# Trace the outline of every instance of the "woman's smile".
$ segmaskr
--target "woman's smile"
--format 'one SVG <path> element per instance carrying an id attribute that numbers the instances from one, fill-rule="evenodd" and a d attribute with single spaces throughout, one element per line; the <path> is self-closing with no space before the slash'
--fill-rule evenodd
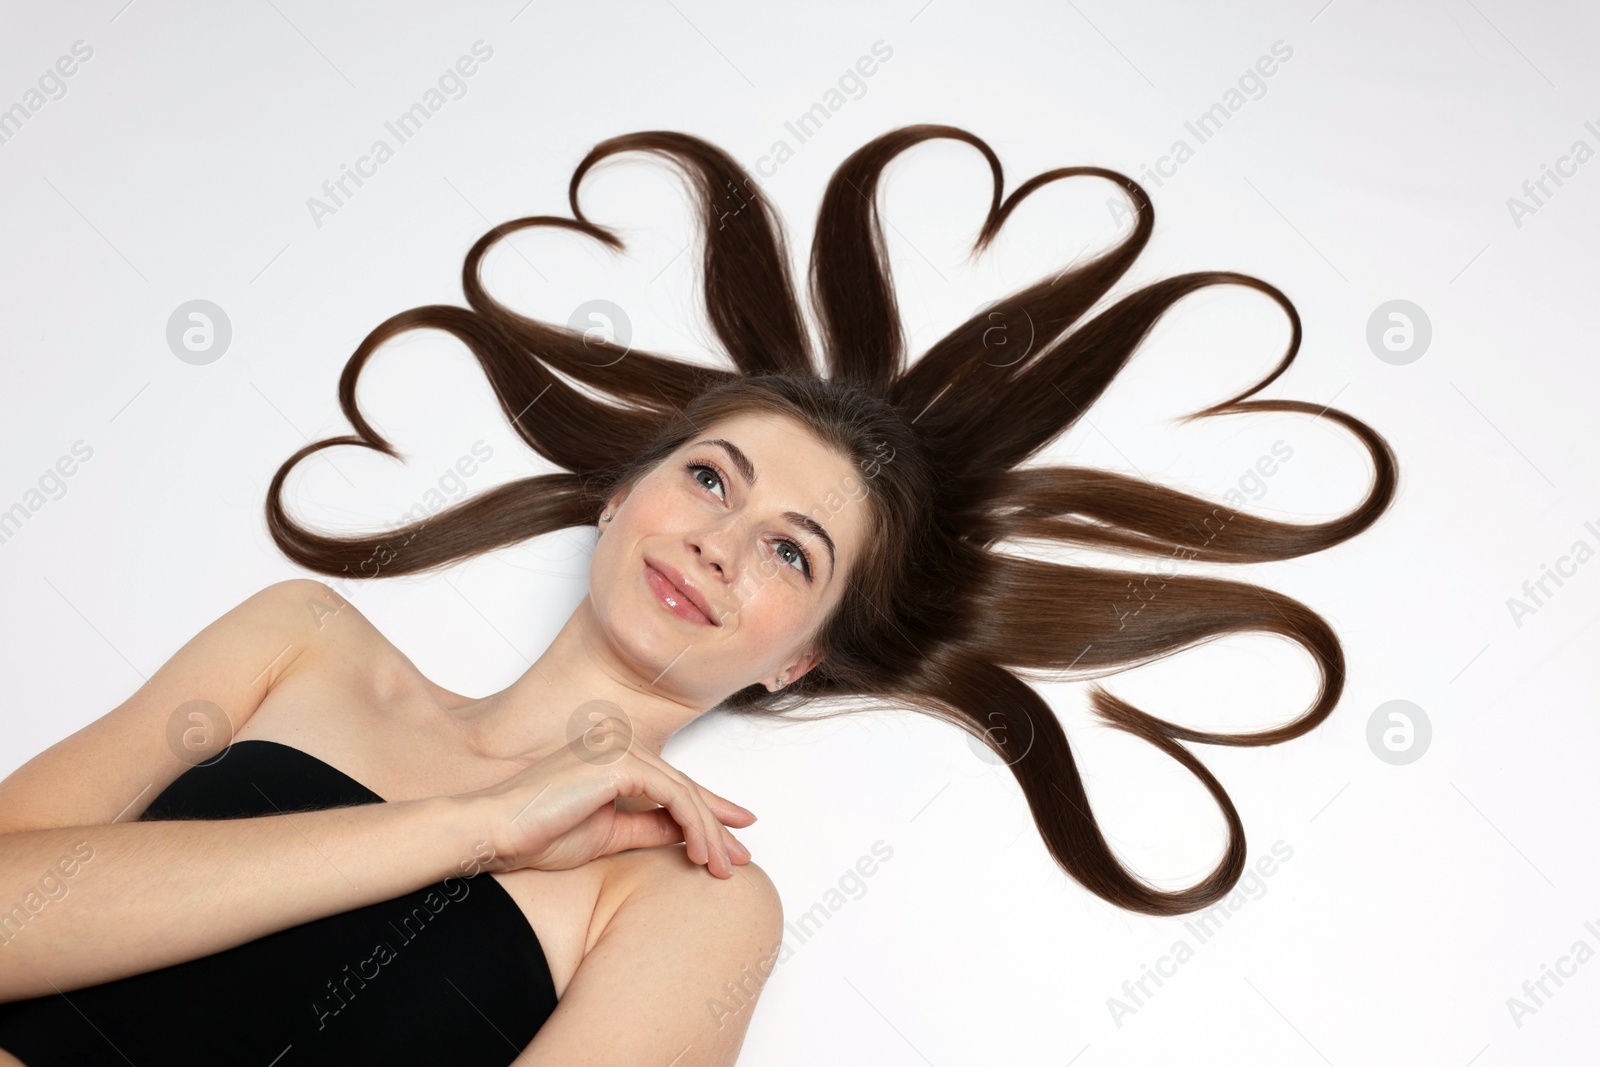
<path id="1" fill-rule="evenodd" d="M 718 625 L 664 574 L 647 560 L 644 565 L 645 581 L 654 595 L 671 613 L 684 620 L 699 625 Z"/>

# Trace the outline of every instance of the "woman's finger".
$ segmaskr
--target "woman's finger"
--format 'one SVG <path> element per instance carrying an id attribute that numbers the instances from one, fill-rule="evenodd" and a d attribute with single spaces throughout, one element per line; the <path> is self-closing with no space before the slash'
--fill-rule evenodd
<path id="1" fill-rule="evenodd" d="M 742 826 L 747 826 L 756 821 L 756 815 L 748 809 L 729 800 L 703 787 L 699 787 L 708 806 L 723 823 Z"/>
<path id="2" fill-rule="evenodd" d="M 667 775 L 645 764 L 640 771 L 640 785 L 647 797 L 662 805 L 683 830 L 687 853 L 692 862 L 709 864 L 712 847 L 705 816 L 696 802 L 692 789 L 677 782 Z"/>
<path id="3" fill-rule="evenodd" d="M 613 842 L 604 855 L 639 848 L 651 848 L 669 845 L 684 841 L 685 837 L 682 827 L 676 822 L 665 808 L 659 808 L 644 812 L 619 813 L 616 818 Z"/>
<path id="4" fill-rule="evenodd" d="M 647 758 L 635 751 L 636 761 L 647 782 L 658 781 L 686 799 L 687 806 L 694 811 L 694 833 L 690 833 L 688 824 L 684 824 L 687 853 L 691 861 L 704 864 L 710 872 L 720 877 L 731 877 L 734 856 L 738 850 L 708 801 L 710 794 L 686 775 L 662 761 Z"/>
<path id="5" fill-rule="evenodd" d="M 647 767 L 656 769 L 674 780 L 694 789 L 697 797 L 711 815 L 722 823 L 746 827 L 756 821 L 756 815 L 748 809 L 706 788 L 658 756 L 636 748 L 630 748 L 629 754 Z"/>
<path id="6" fill-rule="evenodd" d="M 731 868 L 732 864 L 749 861 L 750 854 L 726 826 L 730 824 L 741 827 L 750 825 L 756 818 L 752 812 L 695 783 L 698 794 L 715 824 L 715 832 L 722 845 L 724 856 Z"/>

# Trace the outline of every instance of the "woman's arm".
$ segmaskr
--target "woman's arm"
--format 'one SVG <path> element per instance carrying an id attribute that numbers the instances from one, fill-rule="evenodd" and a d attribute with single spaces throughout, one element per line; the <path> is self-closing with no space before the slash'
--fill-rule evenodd
<path id="1" fill-rule="evenodd" d="M 178 775 L 225 748 L 277 683 L 334 647 L 341 627 L 360 624 L 353 609 L 322 582 L 293 578 L 261 589 L 203 628 L 119 706 L 32 758 L 0 783 L 0 1001 L 83 987 L 201 956 L 298 923 L 412 891 L 444 877 L 458 861 L 471 855 L 462 801 L 442 799 L 225 821 L 133 822 Z M 174 731 L 181 731 L 182 753 L 172 748 Z"/>
<path id="2" fill-rule="evenodd" d="M 198 958 L 289 927 L 405 894 L 452 875 L 475 874 L 482 823 L 470 802 L 450 797 L 433 798 L 231 820 L 125 823 L 30 830 L 0 836 L 0 1002 L 63 992 Z"/>

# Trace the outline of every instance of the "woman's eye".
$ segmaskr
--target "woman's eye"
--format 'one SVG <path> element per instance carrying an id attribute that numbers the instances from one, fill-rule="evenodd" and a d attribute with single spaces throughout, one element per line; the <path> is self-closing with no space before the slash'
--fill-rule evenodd
<path id="1" fill-rule="evenodd" d="M 709 476 L 712 484 L 721 485 L 721 478 L 714 469 L 705 465 L 690 463 L 687 467 L 698 483 L 708 489 L 712 487 L 700 478 L 702 474 Z"/>
<path id="2" fill-rule="evenodd" d="M 783 541 L 778 544 L 780 549 L 788 549 L 794 553 L 793 560 L 785 562 L 798 563 L 798 568 L 809 580 L 811 576 L 809 560 L 805 553 L 792 542 Z"/>

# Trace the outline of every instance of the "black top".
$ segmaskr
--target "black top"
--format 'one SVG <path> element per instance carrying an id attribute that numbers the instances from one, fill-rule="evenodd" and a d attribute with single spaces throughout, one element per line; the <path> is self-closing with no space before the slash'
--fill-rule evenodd
<path id="1" fill-rule="evenodd" d="M 285 929 L 195 960 L 69 992 L 0 1004 L 0 1046 L 31 1067 L 115 1065 L 232 1064 L 266 1067 L 366 1064 L 486 1067 L 511 1064 L 557 1006 L 553 980 L 540 942 L 519 907 L 493 876 L 481 871 L 468 878 L 452 876 L 415 892 Z M 217 820 L 386 802 L 354 779 L 310 754 L 270 740 L 244 740 L 182 774 L 152 802 L 140 821 L 175 819 Z M 70 894 L 50 907 L 73 907 Z M 462 857 L 473 871 L 480 857 Z M 28 937 L 26 925 L 9 936 Z M 50 922 L 48 910 L 33 921 Z"/>

